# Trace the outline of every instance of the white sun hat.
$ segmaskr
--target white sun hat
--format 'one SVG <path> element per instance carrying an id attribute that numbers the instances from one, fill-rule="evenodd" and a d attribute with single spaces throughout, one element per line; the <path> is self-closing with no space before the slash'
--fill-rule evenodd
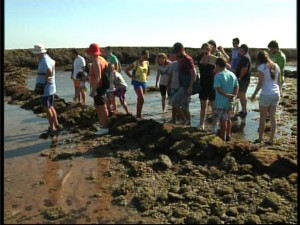
<path id="1" fill-rule="evenodd" d="M 35 55 L 36 54 L 46 53 L 47 51 L 44 46 L 43 44 L 38 44 L 34 45 L 34 47 L 32 51 Z"/>

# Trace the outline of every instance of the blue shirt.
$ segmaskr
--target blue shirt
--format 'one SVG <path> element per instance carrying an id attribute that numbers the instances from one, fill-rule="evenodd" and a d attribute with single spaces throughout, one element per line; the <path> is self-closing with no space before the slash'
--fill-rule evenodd
<path id="1" fill-rule="evenodd" d="M 52 95 L 56 93 L 55 74 L 55 61 L 52 59 L 46 54 L 45 53 L 43 57 L 40 61 L 38 65 L 38 67 L 36 83 L 45 84 L 44 92 L 43 96 L 47 96 Z M 46 80 L 46 74 L 48 70 L 52 70 L 52 75 L 51 80 Z"/>
<path id="2" fill-rule="evenodd" d="M 235 71 L 239 62 L 239 61 L 241 57 L 240 53 L 239 52 L 239 48 L 233 48 L 232 51 L 232 57 L 231 68 Z"/>
<path id="3" fill-rule="evenodd" d="M 238 82 L 237 78 L 234 73 L 226 69 L 224 69 L 224 70 L 220 72 L 215 76 L 214 81 L 214 88 L 220 87 L 225 93 L 234 94 L 234 90 L 237 86 L 238 88 Z M 226 97 L 222 95 L 216 90 L 215 104 L 215 108 L 218 109 L 232 110 L 232 103 L 229 98 Z"/>

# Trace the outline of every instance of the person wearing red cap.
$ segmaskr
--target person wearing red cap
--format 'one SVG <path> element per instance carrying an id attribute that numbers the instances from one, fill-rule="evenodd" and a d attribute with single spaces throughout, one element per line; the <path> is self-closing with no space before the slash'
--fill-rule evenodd
<path id="1" fill-rule="evenodd" d="M 88 54 L 92 61 L 92 65 L 90 69 L 90 82 L 92 90 L 91 91 L 91 95 L 94 99 L 94 103 L 99 121 L 101 127 L 102 127 L 97 133 L 96 131 L 96 135 L 103 135 L 108 133 L 109 132 L 108 125 L 109 122 L 108 117 L 108 111 L 105 102 L 105 97 L 106 91 L 107 89 L 103 87 L 103 81 L 104 73 L 108 66 L 108 64 L 106 60 L 101 56 L 101 51 L 99 45 L 95 43 L 92 43 L 86 52 Z"/>

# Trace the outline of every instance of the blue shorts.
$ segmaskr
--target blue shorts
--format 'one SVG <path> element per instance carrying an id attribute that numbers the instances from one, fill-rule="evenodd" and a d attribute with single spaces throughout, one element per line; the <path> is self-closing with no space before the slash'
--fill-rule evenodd
<path id="1" fill-rule="evenodd" d="M 263 107 L 276 106 L 278 105 L 279 101 L 279 94 L 275 94 L 273 95 L 260 95 L 259 101 L 259 105 Z"/>
<path id="2" fill-rule="evenodd" d="M 172 106 L 176 108 L 181 108 L 185 110 L 187 110 L 189 109 L 189 105 L 190 97 L 191 96 L 187 95 L 187 91 L 184 87 L 180 87 L 179 89 L 172 98 Z"/>
<path id="3" fill-rule="evenodd" d="M 43 96 L 41 97 L 42 105 L 43 107 L 47 107 L 48 108 L 53 107 L 54 103 L 54 95 L 51 95 L 47 96 Z"/>
<path id="4" fill-rule="evenodd" d="M 134 90 L 135 89 L 143 88 L 141 89 L 146 90 L 147 86 L 146 87 L 146 82 L 141 82 L 134 80 L 132 80 L 132 85 L 134 86 Z"/>

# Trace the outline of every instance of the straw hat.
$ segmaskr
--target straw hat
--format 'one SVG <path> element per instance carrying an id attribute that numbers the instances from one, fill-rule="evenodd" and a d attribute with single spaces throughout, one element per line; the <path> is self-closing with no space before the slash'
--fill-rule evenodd
<path id="1" fill-rule="evenodd" d="M 36 44 L 32 50 L 33 53 L 36 54 L 46 53 L 47 51 L 44 46 L 43 44 Z"/>
<path id="2" fill-rule="evenodd" d="M 101 51 L 99 45 L 95 43 L 94 43 L 90 44 L 90 45 L 87 51 L 86 52 L 91 55 L 97 56 L 101 55 Z"/>

